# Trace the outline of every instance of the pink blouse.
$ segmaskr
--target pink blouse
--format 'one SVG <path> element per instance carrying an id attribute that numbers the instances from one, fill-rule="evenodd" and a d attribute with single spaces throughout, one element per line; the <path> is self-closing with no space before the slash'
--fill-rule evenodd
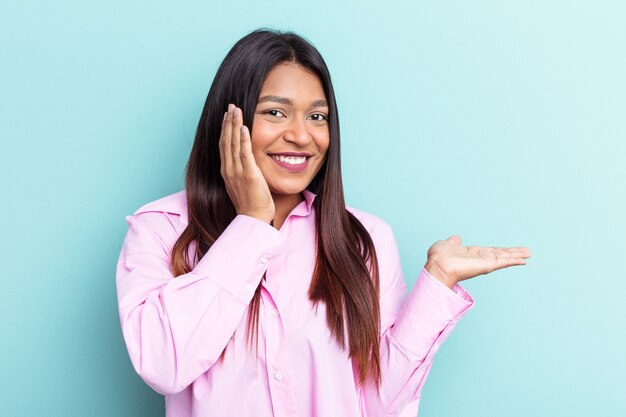
<path id="1" fill-rule="evenodd" d="M 379 261 L 381 324 L 380 348 L 382 383 L 378 393 L 372 385 L 361 387 L 356 382 L 356 370 L 347 353 L 331 338 L 323 302 L 315 309 L 307 297 L 315 260 L 314 194 L 305 189 L 303 201 L 291 211 L 280 230 L 249 216 L 238 215 L 191 272 L 174 279 L 169 260 L 173 245 L 188 223 L 185 191 L 181 191 L 147 204 L 126 218 L 128 228 L 117 266 L 116 282 L 122 331 L 132 364 L 142 379 L 156 391 L 165 395 L 166 417 L 225 416 L 285 417 L 416 416 L 420 393 L 437 351 L 459 320 L 474 304 L 472 297 L 457 284 L 452 291 L 422 268 L 413 289 L 408 296 L 395 239 L 390 227 L 378 217 L 347 206 L 371 234 Z M 259 284 L 261 288 L 258 359 L 247 349 L 246 330 L 248 305 Z M 226 346 L 225 361 L 221 363 L 217 360 Z"/>

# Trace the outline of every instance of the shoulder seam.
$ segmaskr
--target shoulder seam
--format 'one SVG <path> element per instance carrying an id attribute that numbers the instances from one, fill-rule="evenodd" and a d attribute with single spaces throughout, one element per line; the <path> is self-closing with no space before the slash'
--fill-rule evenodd
<path id="1" fill-rule="evenodd" d="M 143 205 L 136 210 L 132 215 L 137 215 L 141 213 L 152 212 L 162 212 L 174 214 L 181 216 L 183 208 L 181 204 L 176 202 L 181 198 L 184 190 L 166 196 Z"/>

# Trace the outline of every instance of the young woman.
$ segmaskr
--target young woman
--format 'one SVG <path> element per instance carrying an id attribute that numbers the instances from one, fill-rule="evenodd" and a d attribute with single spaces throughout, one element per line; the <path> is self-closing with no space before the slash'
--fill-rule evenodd
<path id="1" fill-rule="evenodd" d="M 129 226 L 117 267 L 117 290 L 123 334 L 133 366 L 144 381 L 165 397 L 167 417 L 198 416 L 302 416 L 416 416 L 421 389 L 437 351 L 458 320 L 474 305 L 471 296 L 456 283 L 504 267 L 524 264 L 530 253 L 527 248 L 464 247 L 456 235 L 432 245 L 412 291 L 408 296 L 392 229 L 378 217 L 345 205 L 342 185 L 338 112 L 330 76 L 322 56 L 311 44 L 296 34 L 257 30 L 238 41 L 224 59 L 209 90 L 187 167 L 185 190 L 147 204 L 125 219 Z"/>

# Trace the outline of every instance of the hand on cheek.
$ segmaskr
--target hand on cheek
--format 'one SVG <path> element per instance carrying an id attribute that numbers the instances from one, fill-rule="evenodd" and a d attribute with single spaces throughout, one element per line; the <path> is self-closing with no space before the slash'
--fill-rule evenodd
<path id="1" fill-rule="evenodd" d="M 238 214 L 246 215 L 256 218 L 269 224 L 275 216 L 275 209 L 273 200 L 267 183 L 253 156 L 249 129 L 243 125 L 242 111 L 231 103 L 224 116 L 219 143 L 221 166 L 220 171 L 225 183 L 228 194 Z"/>

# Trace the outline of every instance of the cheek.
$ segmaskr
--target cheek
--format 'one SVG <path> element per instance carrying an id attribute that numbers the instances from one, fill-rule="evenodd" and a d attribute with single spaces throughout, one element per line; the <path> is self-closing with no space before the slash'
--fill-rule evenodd
<path id="1" fill-rule="evenodd" d="M 266 148 L 275 140 L 276 134 L 276 128 L 270 124 L 261 119 L 254 121 L 251 133 L 251 143 L 252 149 L 255 154 L 259 153 L 263 153 Z"/>
<path id="2" fill-rule="evenodd" d="M 321 153 L 326 154 L 329 148 L 330 143 L 330 139 L 328 135 L 324 135 L 317 141 L 317 145 L 320 150 Z"/>
<path id="3" fill-rule="evenodd" d="M 252 150 L 255 155 L 262 153 L 268 144 L 267 141 L 267 136 L 261 131 L 257 129 L 253 129 L 251 133 L 251 146 Z"/>

